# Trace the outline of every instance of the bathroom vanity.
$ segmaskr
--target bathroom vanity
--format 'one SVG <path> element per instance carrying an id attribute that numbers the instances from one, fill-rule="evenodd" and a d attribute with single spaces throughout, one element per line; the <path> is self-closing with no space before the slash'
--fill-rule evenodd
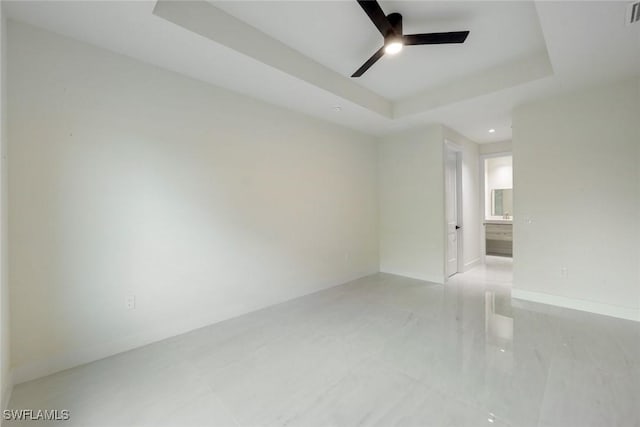
<path id="1" fill-rule="evenodd" d="M 511 257 L 513 254 L 513 226 L 511 221 L 487 221 L 485 224 L 485 230 L 486 252 L 487 255 L 494 255 Z"/>

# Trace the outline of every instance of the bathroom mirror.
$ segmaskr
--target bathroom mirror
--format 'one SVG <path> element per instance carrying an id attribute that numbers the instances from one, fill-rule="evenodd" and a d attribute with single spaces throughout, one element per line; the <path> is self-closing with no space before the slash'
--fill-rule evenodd
<path id="1" fill-rule="evenodd" d="M 513 189 L 493 189 L 492 192 L 492 216 L 499 216 L 505 218 L 510 218 L 513 214 Z"/>

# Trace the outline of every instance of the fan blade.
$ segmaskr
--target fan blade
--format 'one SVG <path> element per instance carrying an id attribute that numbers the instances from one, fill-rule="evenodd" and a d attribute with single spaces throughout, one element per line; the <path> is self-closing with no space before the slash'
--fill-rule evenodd
<path id="1" fill-rule="evenodd" d="M 388 19 L 385 14 L 376 0 L 357 0 L 359 4 L 379 31 L 385 37 L 390 33 L 395 33 L 395 32 Z"/>
<path id="2" fill-rule="evenodd" d="M 378 51 L 373 54 L 351 77 L 360 77 L 365 72 L 376 62 L 384 55 L 384 47 L 381 47 Z"/>
<path id="3" fill-rule="evenodd" d="M 403 40 L 405 45 L 416 45 L 439 44 L 460 43 L 464 42 L 469 34 L 469 31 L 460 31 L 456 32 L 430 33 L 422 34 L 404 35 Z"/>

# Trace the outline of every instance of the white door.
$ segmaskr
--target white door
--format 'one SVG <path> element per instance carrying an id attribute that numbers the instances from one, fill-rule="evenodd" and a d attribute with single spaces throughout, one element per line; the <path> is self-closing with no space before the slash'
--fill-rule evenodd
<path id="1" fill-rule="evenodd" d="M 446 209 L 447 237 L 447 253 L 446 272 L 448 277 L 458 273 L 458 212 L 457 157 L 457 152 L 449 149 L 447 151 L 445 169 L 445 187 Z"/>

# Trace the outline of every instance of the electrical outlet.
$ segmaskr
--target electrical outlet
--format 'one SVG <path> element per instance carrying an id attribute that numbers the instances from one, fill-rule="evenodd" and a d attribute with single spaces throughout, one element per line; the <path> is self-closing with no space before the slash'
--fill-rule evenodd
<path id="1" fill-rule="evenodd" d="M 562 266 L 560 270 L 561 279 L 562 278 L 568 278 L 568 267 L 564 266 Z"/>
<path id="2" fill-rule="evenodd" d="M 130 310 L 133 309 L 135 309 L 135 296 L 133 295 L 127 295 L 125 299 L 125 307 Z"/>

